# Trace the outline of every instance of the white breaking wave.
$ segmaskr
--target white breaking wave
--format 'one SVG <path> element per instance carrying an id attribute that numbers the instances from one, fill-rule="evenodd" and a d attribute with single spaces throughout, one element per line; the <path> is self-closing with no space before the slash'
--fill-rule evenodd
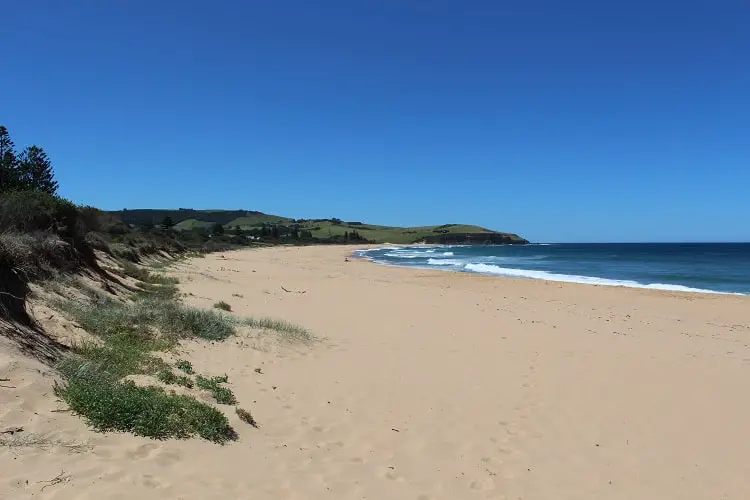
<path id="1" fill-rule="evenodd" d="M 688 292 L 713 293 L 723 293 L 710 290 L 694 288 L 678 285 L 657 283 L 649 284 L 644 284 L 629 280 L 618 280 L 593 277 L 552 273 L 544 271 L 507 268 L 485 264 L 466 264 L 465 269 L 473 272 L 523 278 L 541 279 L 551 281 L 613 286 Z"/>
<path id="2" fill-rule="evenodd" d="M 447 256 L 454 256 L 454 253 L 452 252 L 445 252 L 440 255 Z"/>
<path id="3" fill-rule="evenodd" d="M 427 263 L 430 265 L 441 266 L 460 266 L 466 263 L 462 261 L 457 259 L 438 259 L 430 258 Z"/>
<path id="4" fill-rule="evenodd" d="M 384 256 L 387 256 L 397 258 L 402 258 L 409 259 L 421 257 L 422 255 L 418 254 L 410 253 L 389 252 L 384 254 Z"/>

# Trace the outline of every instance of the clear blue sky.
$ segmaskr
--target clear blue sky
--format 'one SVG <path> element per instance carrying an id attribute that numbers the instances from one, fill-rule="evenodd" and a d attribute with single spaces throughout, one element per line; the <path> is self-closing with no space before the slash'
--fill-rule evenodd
<path id="1" fill-rule="evenodd" d="M 177 207 L 251 209 L 295 217 L 329 217 L 401 225 L 465 222 L 518 233 L 537 241 L 661 241 L 750 240 L 750 4 L 747 0 L 623 1 L 268 0 L 262 1 L 2 1 L 0 118 L 19 146 L 37 142 L 51 154 L 64 197 L 108 209 Z"/>

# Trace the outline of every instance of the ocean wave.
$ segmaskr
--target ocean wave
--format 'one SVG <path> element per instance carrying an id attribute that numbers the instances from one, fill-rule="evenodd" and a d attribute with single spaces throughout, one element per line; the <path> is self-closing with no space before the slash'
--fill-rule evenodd
<path id="1" fill-rule="evenodd" d="M 457 259 L 439 259 L 429 258 L 427 264 L 435 266 L 458 266 L 466 263 L 462 261 Z"/>
<path id="2" fill-rule="evenodd" d="M 390 250 L 398 250 L 401 248 L 399 247 L 390 246 L 386 247 L 382 247 L 366 249 L 361 249 L 354 251 L 357 253 L 367 253 L 379 251 Z"/>
<path id="3" fill-rule="evenodd" d="M 384 256 L 397 258 L 410 259 L 422 257 L 423 255 L 419 254 L 400 252 L 402 253 L 396 252 L 389 252 L 382 255 L 384 255 Z"/>
<path id="4" fill-rule="evenodd" d="M 694 288 L 681 285 L 666 284 L 660 283 L 644 284 L 629 280 L 618 280 L 585 276 L 560 274 L 543 271 L 511 268 L 504 268 L 497 266 L 486 264 L 470 264 L 465 265 L 465 269 L 477 273 L 499 275 L 513 277 L 537 279 L 560 282 L 578 283 L 611 286 L 665 290 L 672 291 L 709 293 L 719 294 L 724 292 L 719 292 L 711 290 Z"/>
<path id="5" fill-rule="evenodd" d="M 440 255 L 447 256 L 454 256 L 454 253 L 452 252 L 444 252 Z"/>

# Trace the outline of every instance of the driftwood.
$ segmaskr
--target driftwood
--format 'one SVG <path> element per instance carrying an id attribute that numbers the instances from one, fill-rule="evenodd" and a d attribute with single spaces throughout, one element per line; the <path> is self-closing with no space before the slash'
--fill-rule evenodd
<path id="1" fill-rule="evenodd" d="M 295 293 L 302 294 L 306 293 L 306 290 L 298 291 L 286 289 L 284 286 L 281 286 L 281 289 L 286 292 L 289 293 Z"/>

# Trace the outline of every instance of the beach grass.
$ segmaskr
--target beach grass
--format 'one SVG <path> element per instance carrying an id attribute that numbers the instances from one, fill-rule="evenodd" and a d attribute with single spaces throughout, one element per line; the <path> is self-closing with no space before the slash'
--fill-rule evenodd
<path id="1" fill-rule="evenodd" d="M 224 301 L 219 301 L 214 304 L 213 307 L 219 309 L 229 312 L 232 310 L 231 305 Z"/>
<path id="2" fill-rule="evenodd" d="M 213 406 L 198 401 L 191 396 L 170 394 L 157 386 L 139 386 L 130 380 L 120 380 L 96 364 L 87 361 L 79 363 L 69 363 L 61 368 L 66 380 L 55 385 L 55 394 L 66 402 L 73 411 L 83 416 L 89 425 L 100 431 L 121 431 L 156 439 L 176 438 L 185 439 L 197 435 L 207 440 L 222 444 L 235 438 L 235 434 L 224 414 Z"/>
<path id="3" fill-rule="evenodd" d="M 72 354 L 57 365 L 65 380 L 55 386 L 55 393 L 95 429 L 102 431 L 125 431 L 152 438 L 185 438 L 197 435 L 218 443 L 224 443 L 235 435 L 223 413 L 191 396 L 170 394 L 156 386 L 139 386 L 125 377 L 138 374 L 150 375 L 166 384 L 192 388 L 195 384 L 189 377 L 174 374 L 165 363 L 152 353 L 173 347 L 179 339 L 190 338 L 223 341 L 235 332 L 235 321 L 215 311 L 203 310 L 155 296 L 148 296 L 127 303 L 109 299 L 86 302 L 71 300 L 58 300 L 54 305 L 97 339 L 73 345 Z M 237 402 L 230 390 L 219 385 L 221 379 L 212 380 L 212 392 L 217 401 L 227 404 Z M 182 363 L 181 368 L 192 370 L 192 365 Z"/>
<path id="4" fill-rule="evenodd" d="M 281 339 L 291 342 L 310 342 L 316 339 L 306 328 L 283 320 L 265 317 L 257 318 L 251 317 L 241 318 L 241 323 L 251 328 L 257 329 L 270 330 L 280 334 Z"/>

